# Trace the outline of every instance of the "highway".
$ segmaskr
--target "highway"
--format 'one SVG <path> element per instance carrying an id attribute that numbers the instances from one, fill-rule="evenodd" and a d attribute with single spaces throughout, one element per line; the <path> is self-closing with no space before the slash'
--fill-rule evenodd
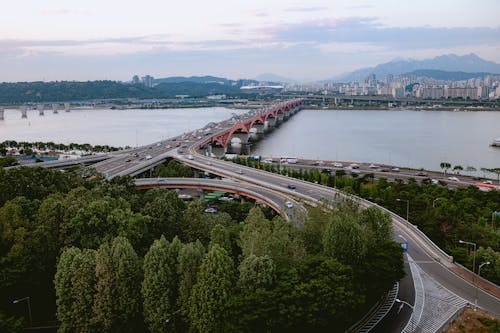
<path id="1" fill-rule="evenodd" d="M 296 216 L 305 216 L 306 212 L 302 205 L 291 196 L 275 191 L 270 190 L 262 187 L 229 179 L 224 180 L 197 178 L 140 178 L 135 180 L 136 187 L 140 189 L 161 188 L 191 188 L 211 190 L 218 190 L 233 193 L 250 198 L 262 203 L 270 207 L 287 220 L 292 220 Z M 291 202 L 293 207 L 287 207 L 286 202 Z"/>
<path id="2" fill-rule="evenodd" d="M 176 155 L 176 159 L 194 167 L 227 177 L 251 183 L 290 195 L 294 195 L 298 198 L 308 202 L 318 202 L 324 200 L 334 204 L 334 199 L 348 198 L 357 201 L 363 207 L 375 205 L 367 200 L 344 194 L 332 188 L 295 179 L 239 165 L 235 168 L 234 163 L 219 160 L 197 154 L 195 149 L 198 145 L 194 145 L 189 149 L 194 159 L 188 159 L 183 155 Z M 471 284 L 449 270 L 449 268 L 455 266 L 450 257 L 429 240 L 423 233 L 404 219 L 393 213 L 379 207 L 390 214 L 393 220 L 393 227 L 395 232 L 409 241 L 409 253 L 414 261 L 423 271 L 450 291 L 460 296 L 470 303 L 474 305 L 476 288 Z M 478 295 L 478 306 L 500 317 L 500 299 L 479 290 Z M 289 189 L 288 184 L 294 184 L 296 189 Z M 397 236 L 395 241 L 402 242 Z"/>
<path id="3" fill-rule="evenodd" d="M 242 117 L 233 118 L 217 124 L 209 124 L 205 128 L 173 138 L 142 147 L 120 152 L 108 159 L 95 164 L 94 167 L 108 179 L 118 176 L 139 174 L 163 162 L 168 156 L 194 168 L 237 181 L 235 186 L 250 196 L 266 202 L 276 210 L 283 209 L 283 203 L 291 198 L 295 198 L 294 207 L 301 207 L 302 202 L 315 205 L 325 201 L 332 206 L 343 200 L 355 200 L 363 207 L 377 205 L 366 200 L 343 193 L 335 189 L 260 170 L 239 165 L 199 154 L 198 150 L 212 141 L 215 136 L 221 136 L 238 123 L 254 115 L 255 110 Z M 407 240 L 409 245 L 408 262 L 412 268 L 412 275 L 419 269 L 429 279 L 442 285 L 445 289 L 474 305 L 477 288 L 454 273 L 449 268 L 457 268 L 451 258 L 434 244 L 417 228 L 401 217 L 380 207 L 392 216 L 395 241 Z M 500 317 L 500 299 L 479 290 L 477 306 Z M 389 171 L 362 165 L 361 172 L 371 172 L 401 178 L 401 175 L 421 180 L 431 175 L 417 175 L 418 171 L 406 172 L 390 170 Z M 139 186 L 169 186 L 163 178 L 155 180 L 138 180 Z M 208 184 L 209 180 L 203 180 L 197 187 L 223 186 L 214 184 Z M 430 305 L 426 307 L 424 315 L 431 316 L 434 310 Z M 452 186 L 460 185 L 458 183 L 444 179 L 445 183 Z M 286 211 L 286 218 L 290 214 L 296 213 Z M 185 183 L 176 186 L 185 186 L 190 185 Z"/>

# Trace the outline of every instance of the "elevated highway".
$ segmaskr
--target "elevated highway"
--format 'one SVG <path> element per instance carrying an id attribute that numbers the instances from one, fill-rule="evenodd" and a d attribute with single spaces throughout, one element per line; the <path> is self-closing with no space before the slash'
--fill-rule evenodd
<path id="1" fill-rule="evenodd" d="M 268 206 L 287 220 L 298 214 L 305 215 L 305 210 L 292 196 L 258 186 L 229 179 L 225 180 L 194 178 L 140 178 L 135 180 L 136 187 L 140 189 L 162 188 L 177 189 L 200 189 L 217 191 L 218 190 L 237 194 L 255 200 Z M 293 207 L 286 207 L 287 202 L 293 203 Z"/>

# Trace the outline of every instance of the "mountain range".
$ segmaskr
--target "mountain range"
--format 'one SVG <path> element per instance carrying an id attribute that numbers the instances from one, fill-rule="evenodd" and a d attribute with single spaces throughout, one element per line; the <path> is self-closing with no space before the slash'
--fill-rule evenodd
<path id="1" fill-rule="evenodd" d="M 461 55 L 463 56 L 452 54 L 439 56 L 431 59 L 420 60 L 408 59 L 399 59 L 378 65 L 374 67 L 364 68 L 333 78 L 326 81 L 343 82 L 363 81 L 371 74 L 375 74 L 377 79 L 384 80 L 388 74 L 397 75 L 413 72 L 419 70 L 459 71 L 469 73 L 487 73 L 500 74 L 500 64 L 482 59 L 475 54 Z"/>

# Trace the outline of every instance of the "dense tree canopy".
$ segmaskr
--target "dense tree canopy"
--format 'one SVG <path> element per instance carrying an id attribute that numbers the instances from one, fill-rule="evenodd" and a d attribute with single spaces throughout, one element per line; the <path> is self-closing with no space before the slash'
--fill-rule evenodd
<path id="1" fill-rule="evenodd" d="M 218 214 L 205 214 L 206 202 L 195 200 L 186 205 L 173 191 L 163 189 L 144 191 L 135 190 L 130 178 L 118 178 L 108 182 L 98 177 L 83 181 L 76 173 L 51 170 L 20 168 L 0 171 L 1 204 L 0 209 L 0 293 L 6 297 L 1 305 L 0 318 L 3 331 L 18 331 L 21 324 L 13 315 L 23 316 L 23 312 L 14 312 L 9 302 L 29 294 L 35 322 L 58 319 L 60 332 L 201 331 L 253 332 L 258 331 L 330 331 L 349 326 L 403 275 L 401 247 L 390 240 L 390 226 L 386 216 L 377 210 L 362 211 L 354 204 L 341 205 L 332 212 L 321 207 L 310 210 L 308 220 L 300 222 L 300 227 L 268 214 L 248 203 L 221 204 Z M 356 265 L 337 247 L 346 245 L 327 230 L 336 230 L 356 238 L 350 251 L 356 251 Z"/>

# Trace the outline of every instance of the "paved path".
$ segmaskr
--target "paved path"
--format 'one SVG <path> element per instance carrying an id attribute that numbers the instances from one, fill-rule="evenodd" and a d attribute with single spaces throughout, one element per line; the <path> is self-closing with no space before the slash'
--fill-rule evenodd
<path id="1" fill-rule="evenodd" d="M 433 333 L 437 331 L 447 320 L 468 303 L 466 300 L 447 289 L 431 277 L 415 263 L 409 255 L 408 259 L 414 280 L 415 292 L 415 296 L 414 309 L 411 317 L 403 332 L 408 333 L 412 332 Z"/>

